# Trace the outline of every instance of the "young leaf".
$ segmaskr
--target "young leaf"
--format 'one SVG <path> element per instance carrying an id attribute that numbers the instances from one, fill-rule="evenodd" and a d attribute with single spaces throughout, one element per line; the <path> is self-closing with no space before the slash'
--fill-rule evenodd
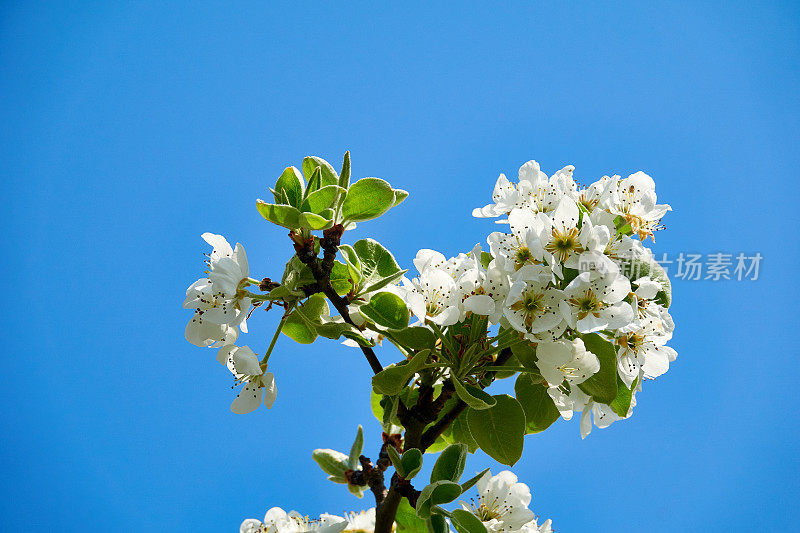
<path id="1" fill-rule="evenodd" d="M 616 352 L 613 344 L 596 333 L 580 335 L 587 350 L 593 353 L 598 357 L 600 364 L 600 370 L 588 379 L 579 385 L 580 389 L 600 403 L 608 404 L 612 402 L 617 395 L 618 388 L 617 381 L 617 365 Z"/>
<path id="2" fill-rule="evenodd" d="M 472 435 L 482 450 L 500 463 L 511 466 L 517 462 L 521 456 L 526 425 L 524 410 L 518 401 L 509 395 L 495 395 L 496 405 L 488 409 L 481 410 L 469 409 L 467 415 L 470 431 Z"/>
<path id="3" fill-rule="evenodd" d="M 308 212 L 304 212 L 300 214 L 301 227 L 313 230 L 320 230 L 328 228 L 333 224 L 332 220 L 328 219 L 316 214 Z"/>
<path id="4" fill-rule="evenodd" d="M 449 527 L 445 518 L 445 517 L 440 514 L 432 514 L 426 521 L 427 528 L 429 533 L 449 533 Z"/>
<path id="5" fill-rule="evenodd" d="M 379 325 L 394 330 L 399 330 L 407 327 L 410 318 L 410 314 L 404 301 L 398 296 L 389 292 L 380 292 L 375 294 L 370 298 L 369 302 L 361 306 L 359 309 L 362 314 Z"/>
<path id="6" fill-rule="evenodd" d="M 419 350 L 433 347 L 436 339 L 435 335 L 428 328 L 422 327 L 409 327 L 402 329 L 389 332 L 389 336 L 399 344 L 412 350 Z"/>
<path id="7" fill-rule="evenodd" d="M 277 204 L 283 203 L 285 199 L 291 205 L 296 208 L 300 207 L 301 200 L 305 189 L 304 181 L 302 176 L 297 168 L 291 166 L 286 168 L 276 182 L 274 197 Z"/>
<path id="8" fill-rule="evenodd" d="M 336 185 L 328 185 L 310 193 L 302 204 L 301 211 L 320 214 L 326 209 L 330 208 L 333 204 L 336 198 L 346 191 Z"/>
<path id="9" fill-rule="evenodd" d="M 362 278 L 360 261 L 353 247 L 349 245 L 344 244 L 339 246 L 339 250 L 348 267 L 349 273 L 353 283 L 356 286 L 360 286 Z"/>
<path id="10" fill-rule="evenodd" d="M 317 336 L 316 330 L 312 324 L 319 321 L 320 314 L 328 313 L 328 307 L 324 295 L 318 293 L 309 297 L 309 299 L 291 313 L 285 322 L 282 328 L 282 332 L 297 342 L 304 344 L 308 344 L 313 343 Z"/>
<path id="11" fill-rule="evenodd" d="M 370 285 L 365 287 L 361 290 L 359 292 L 360 295 L 364 295 L 378 290 L 396 281 L 402 277 L 408 270 L 402 270 L 381 279 Z"/>
<path id="12" fill-rule="evenodd" d="M 396 207 L 406 199 L 410 195 L 407 191 L 400 189 L 393 189 L 394 195 L 395 195 L 394 200 L 392 207 Z"/>
<path id="13" fill-rule="evenodd" d="M 330 449 L 317 449 L 312 452 L 312 458 L 326 474 L 333 476 L 343 476 L 344 472 L 348 469 L 347 458 L 343 453 Z"/>
<path id="14" fill-rule="evenodd" d="M 350 186 L 343 202 L 341 212 L 344 220 L 358 222 L 377 218 L 391 208 L 395 199 L 395 193 L 387 182 L 378 178 L 362 178 Z"/>
<path id="15" fill-rule="evenodd" d="M 460 399 L 466 403 L 470 408 L 478 410 L 488 409 L 496 404 L 496 399 L 478 387 L 463 384 L 457 379 L 453 377 L 451 380 L 455 388 L 456 393 Z"/>
<path id="16" fill-rule="evenodd" d="M 431 515 L 430 506 L 451 502 L 456 499 L 461 493 L 461 486 L 457 483 L 445 480 L 441 480 L 430 484 L 423 489 L 418 498 L 416 508 L 418 517 L 428 519 Z"/>
<path id="17" fill-rule="evenodd" d="M 486 469 L 476 475 L 472 478 L 465 482 L 461 484 L 462 493 L 467 491 L 479 481 L 489 470 L 487 467 Z"/>
<path id="18" fill-rule="evenodd" d="M 359 463 L 359 458 L 362 452 L 363 446 L 363 429 L 360 424 L 357 431 L 357 434 L 351 449 L 348 460 L 348 464 L 350 469 L 356 469 L 356 467 Z"/>
<path id="19" fill-rule="evenodd" d="M 442 480 L 446 480 L 458 482 L 464 470 L 467 452 L 467 446 L 463 444 L 452 444 L 442 451 L 434 465 L 430 478 L 431 483 Z"/>
<path id="20" fill-rule="evenodd" d="M 330 278 L 331 284 L 336 293 L 343 296 L 349 293 L 352 289 L 350 269 L 345 264 L 335 260 L 331 271 Z"/>
<path id="21" fill-rule="evenodd" d="M 267 220 L 277 225 L 293 230 L 301 227 L 301 212 L 293 206 L 287 205 L 283 205 L 269 204 L 259 199 L 257 202 L 257 209 L 262 216 Z"/>
<path id="22" fill-rule="evenodd" d="M 421 451 L 415 448 L 411 448 L 403 453 L 401 458 L 401 462 L 403 474 L 400 475 L 405 479 L 409 480 L 415 477 L 421 469 L 423 464 L 423 456 Z M 390 445 L 387 449 L 392 447 Z"/>
<path id="23" fill-rule="evenodd" d="M 546 387 L 539 383 L 534 383 L 529 374 L 520 374 L 515 383 L 515 392 L 516 398 L 522 406 L 525 413 L 527 434 L 537 433 L 545 430 L 559 418 L 560 414 L 553 401 L 547 392 Z"/>
<path id="24" fill-rule="evenodd" d="M 345 154 L 343 159 L 343 163 L 342 170 L 339 176 L 339 180 L 338 185 L 346 190 L 348 188 L 350 183 L 351 167 L 351 162 L 350 153 L 348 149 Z"/>
<path id="25" fill-rule="evenodd" d="M 339 178 L 332 166 L 325 160 L 316 156 L 305 157 L 302 165 L 303 173 L 307 180 L 312 191 L 330 185 L 338 185 Z M 316 184 L 312 189 L 311 185 L 311 176 L 317 168 L 320 168 L 319 184 Z"/>
<path id="26" fill-rule="evenodd" d="M 392 396 L 400 393 L 403 389 L 408 381 L 425 363 L 431 350 L 423 350 L 418 353 L 407 363 L 388 367 L 374 376 L 372 379 L 373 389 L 378 393 Z"/>
<path id="27" fill-rule="evenodd" d="M 394 446 L 388 445 L 390 446 L 386 446 L 386 451 L 388 455 L 393 466 L 397 472 L 398 476 L 404 477 L 405 473 L 402 463 L 402 459 L 399 453 Z"/>
<path id="28" fill-rule="evenodd" d="M 378 242 L 372 239 L 362 239 L 353 244 L 353 248 L 357 255 L 360 261 L 362 269 L 362 278 L 361 287 L 367 287 L 371 286 L 376 283 L 401 271 L 401 269 L 392 254 Z"/>
<path id="29" fill-rule="evenodd" d="M 451 512 L 451 521 L 458 533 L 487 533 L 487 529 L 479 518 L 472 513 L 462 509 L 457 509 Z"/>

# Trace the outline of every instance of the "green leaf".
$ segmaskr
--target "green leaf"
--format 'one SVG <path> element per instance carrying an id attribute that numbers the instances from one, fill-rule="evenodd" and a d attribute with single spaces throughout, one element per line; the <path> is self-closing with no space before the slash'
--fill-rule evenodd
<path id="1" fill-rule="evenodd" d="M 436 439 L 433 444 L 432 444 L 427 448 L 426 453 L 437 453 L 445 449 L 449 444 L 443 436 L 439 435 Z"/>
<path id="2" fill-rule="evenodd" d="M 479 481 L 489 470 L 487 467 L 486 469 L 476 475 L 472 478 L 465 482 L 461 484 L 462 493 L 467 491 Z"/>
<path id="3" fill-rule="evenodd" d="M 338 185 L 339 178 L 332 166 L 325 160 L 315 155 L 304 158 L 302 166 L 304 176 L 309 183 L 309 187 L 312 192 L 317 189 L 330 185 Z M 320 168 L 319 184 L 311 185 L 311 177 L 316 168 Z"/>
<path id="4" fill-rule="evenodd" d="M 477 443 L 470 432 L 466 413 L 461 413 L 453 422 L 450 427 L 450 433 L 453 442 L 465 444 L 467 446 L 470 453 L 474 453 L 479 447 Z"/>
<path id="5" fill-rule="evenodd" d="M 332 220 L 316 214 L 308 212 L 305 212 L 300 214 L 301 227 L 310 229 L 311 230 L 321 230 L 332 226 Z"/>
<path id="6" fill-rule="evenodd" d="M 500 463 L 511 466 L 517 462 L 521 456 L 526 425 L 524 410 L 518 401 L 509 395 L 495 395 L 496 405 L 488 409 L 482 410 L 469 409 L 467 417 L 471 434 L 482 450 Z"/>
<path id="7" fill-rule="evenodd" d="M 497 370 L 494 375 L 495 380 L 505 379 L 511 377 L 519 371 L 511 369 L 513 370 Z M 515 355 L 511 355 L 508 359 L 502 366 L 513 367 L 519 368 L 518 367 L 522 366 L 520 362 Z"/>
<path id="8" fill-rule="evenodd" d="M 304 212 L 309 212 L 317 214 L 321 214 L 326 209 L 331 207 L 338 196 L 346 191 L 337 185 L 328 185 L 310 193 L 302 204 L 301 210 Z"/>
<path id="9" fill-rule="evenodd" d="M 457 509 L 452 511 L 450 519 L 458 533 L 487 533 L 487 529 L 479 518 L 472 513 L 462 509 Z"/>
<path id="10" fill-rule="evenodd" d="M 286 320 L 282 328 L 282 332 L 297 342 L 304 344 L 310 344 L 316 339 L 317 334 L 313 324 L 319 321 L 319 318 L 322 313 L 328 313 L 328 307 L 324 295 L 318 293 L 309 297 L 307 301 L 293 311 Z"/>
<path id="11" fill-rule="evenodd" d="M 451 381 L 455 388 L 456 393 L 460 399 L 466 403 L 470 408 L 478 410 L 488 409 L 496 404 L 496 399 L 478 387 L 462 384 L 457 378 L 452 378 Z"/>
<path id="12" fill-rule="evenodd" d="M 432 514 L 426 521 L 427 528 L 429 533 L 449 533 L 449 527 L 445 518 L 445 517 L 440 514 Z"/>
<path id="13" fill-rule="evenodd" d="M 430 484 L 421 491 L 416 504 L 417 516 L 427 519 L 431 516 L 430 510 L 431 506 L 450 502 L 456 499 L 461 493 L 461 486 L 457 483 L 450 481 L 442 480 Z"/>
<path id="14" fill-rule="evenodd" d="M 277 225 L 293 230 L 301 227 L 301 212 L 293 206 L 287 205 L 283 205 L 269 204 L 259 199 L 257 202 L 257 209 L 262 216 L 267 220 Z"/>
<path id="15" fill-rule="evenodd" d="M 348 188 L 350 183 L 351 167 L 351 163 L 350 152 L 346 151 L 344 155 L 343 162 L 342 170 L 339 176 L 339 180 L 338 185 L 346 190 Z"/>
<path id="16" fill-rule="evenodd" d="M 406 363 L 388 367 L 372 377 L 373 388 L 377 393 L 389 395 L 397 395 L 402 391 L 408 381 L 425 363 L 431 350 L 422 350 Z"/>
<path id="17" fill-rule="evenodd" d="M 376 343 L 371 342 L 358 332 L 354 331 L 346 331 L 341 334 L 346 338 L 352 340 L 359 344 L 360 346 L 369 347 L 373 347 Z"/>
<path id="18" fill-rule="evenodd" d="M 418 474 L 422 467 L 423 463 L 423 453 L 418 449 L 412 448 L 403 452 L 401 459 L 402 472 L 401 477 L 408 480 L 412 479 Z"/>
<path id="19" fill-rule="evenodd" d="M 364 295 L 373 292 L 377 291 L 382 288 L 396 281 L 402 277 L 408 270 L 401 270 L 391 275 L 381 279 L 371 285 L 368 286 L 359 291 L 359 294 Z"/>
<path id="20" fill-rule="evenodd" d="M 516 344 L 511 347 L 512 352 L 522 365 L 532 370 L 539 371 L 538 367 L 536 364 L 537 359 L 536 354 L 536 347 L 531 345 L 526 342 Z"/>
<path id="21" fill-rule="evenodd" d="M 638 378 L 632 383 L 631 389 L 628 389 L 623 381 L 619 379 L 617 396 L 615 398 L 609 405 L 616 414 L 622 417 L 627 417 L 632 400 L 633 394 L 632 392 L 635 388 L 637 384 Z"/>
<path id="22" fill-rule="evenodd" d="M 579 385 L 580 389 L 600 403 L 608 404 L 612 402 L 616 396 L 618 390 L 617 379 L 617 365 L 616 352 L 613 344 L 596 333 L 580 335 L 587 350 L 595 354 L 600 362 L 600 370 L 588 379 Z"/>
<path id="23" fill-rule="evenodd" d="M 339 250 L 348 267 L 349 273 L 354 285 L 359 286 L 362 280 L 361 265 L 359 258 L 352 246 L 344 244 L 339 246 Z"/>
<path id="24" fill-rule="evenodd" d="M 369 287 L 401 271 L 401 269 L 392 254 L 378 242 L 372 239 L 362 239 L 353 244 L 353 248 L 361 262 L 362 279 L 360 287 Z"/>
<path id="25" fill-rule="evenodd" d="M 348 469 L 347 458 L 343 453 L 330 449 L 317 449 L 312 452 L 312 458 L 326 474 L 333 476 L 343 476 L 345 471 Z"/>
<path id="26" fill-rule="evenodd" d="M 487 269 L 493 258 L 493 257 L 490 253 L 483 251 L 481 251 L 480 262 L 484 269 Z"/>
<path id="27" fill-rule="evenodd" d="M 407 191 L 400 189 L 393 189 L 394 195 L 395 195 L 394 200 L 392 207 L 396 207 L 406 199 L 410 195 Z"/>
<path id="28" fill-rule="evenodd" d="M 284 203 L 284 198 L 288 203 L 296 208 L 300 207 L 305 188 L 304 181 L 302 176 L 297 168 L 291 166 L 286 168 L 276 182 L 274 195 L 276 204 Z"/>
<path id="29" fill-rule="evenodd" d="M 422 327 L 409 327 L 402 329 L 389 332 L 389 336 L 401 345 L 412 350 L 419 350 L 433 347 L 436 339 L 435 335 L 428 328 Z"/>
<path id="30" fill-rule="evenodd" d="M 537 433 L 545 430 L 559 418 L 560 414 L 547 390 L 541 383 L 534 383 L 529 374 L 520 374 L 515 383 L 515 392 L 516 398 L 522 406 L 525 413 L 527 434 Z"/>
<path id="31" fill-rule="evenodd" d="M 350 186 L 343 202 L 341 212 L 344 220 L 358 222 L 377 218 L 391 208 L 395 199 L 395 194 L 388 182 L 378 178 L 362 178 Z"/>
<path id="32" fill-rule="evenodd" d="M 344 264 L 335 259 L 330 276 L 331 285 L 338 295 L 343 296 L 347 294 L 352 290 L 353 286 L 351 282 L 351 278 L 350 269 Z"/>
<path id="33" fill-rule="evenodd" d="M 403 497 L 399 506 L 395 517 L 395 521 L 397 525 L 397 533 L 427 533 L 426 521 L 423 520 L 417 517 L 415 509 L 411 507 L 406 497 Z"/>
<path id="34" fill-rule="evenodd" d="M 359 309 L 362 314 L 379 325 L 394 330 L 399 330 L 407 327 L 410 318 L 410 314 L 404 301 L 398 295 L 388 292 L 380 292 L 375 294 L 370 298 L 369 302 L 361 306 Z"/>
<path id="35" fill-rule="evenodd" d="M 364 439 L 363 438 L 363 429 L 361 425 L 358 426 L 357 434 L 351 449 L 348 460 L 348 464 L 350 469 L 356 469 L 356 467 L 359 463 L 359 458 L 362 452 Z"/>
<path id="36" fill-rule="evenodd" d="M 457 483 L 464 471 L 467 452 L 467 446 L 463 444 L 452 444 L 442 451 L 435 463 L 430 478 L 431 483 L 442 480 L 447 480 Z"/>
<path id="37" fill-rule="evenodd" d="M 338 315 L 335 319 L 329 321 L 317 322 L 313 324 L 315 331 L 321 336 L 335 340 L 347 333 L 355 332 L 353 326 L 344 322 Z"/>

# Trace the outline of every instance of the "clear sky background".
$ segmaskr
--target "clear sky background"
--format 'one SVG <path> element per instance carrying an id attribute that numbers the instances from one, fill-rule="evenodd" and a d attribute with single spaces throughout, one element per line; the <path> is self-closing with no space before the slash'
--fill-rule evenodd
<path id="1" fill-rule="evenodd" d="M 283 336 L 270 362 L 280 390 L 274 408 L 239 417 L 229 412 L 231 375 L 215 361 L 215 353 L 188 345 L 183 332 L 191 313 L 180 308 L 186 286 L 202 275 L 205 230 L 245 244 L 254 276 L 279 277 L 292 249 L 283 231 L 264 222 L 254 208 L 284 167 L 314 153 L 339 165 L 345 149 L 352 152 L 354 177 L 379 176 L 412 193 L 403 206 L 345 236 L 350 242 L 370 235 L 388 246 L 406 268 L 418 248 L 431 247 L 450 255 L 470 248 L 495 228 L 489 221 L 470 218 L 471 208 L 486 204 L 499 172 L 514 174 L 521 163 L 536 158 L 549 173 L 571 163 L 585 184 L 607 174 L 645 170 L 656 179 L 659 200 L 673 205 L 653 249 L 658 253 L 761 253 L 764 258 L 758 281 L 674 281 L 675 361 L 668 375 L 646 384 L 633 418 L 580 439 L 578 424 L 560 421 L 544 434 L 526 437 L 526 452 L 514 471 L 532 487 L 534 512 L 553 519 L 559 533 L 638 531 L 790 531 L 797 527 L 798 468 L 798 169 L 800 165 L 800 10 L 795 2 L 682 2 L 654 8 L 651 2 L 543 2 L 384 7 L 331 3 L 251 4 L 70 2 L 34 7 L 18 1 L 0 6 L 0 128 L 5 346 L 0 381 L 0 529 L 6 531 L 236 531 L 243 517 L 258 517 L 275 505 L 313 515 L 365 508 L 374 504 L 328 482 L 309 457 L 314 447 L 348 448 L 359 422 L 366 428 L 368 455 L 377 451 L 379 426 L 368 411 L 369 369 L 360 353 L 328 340 L 303 348 Z M 278 316 L 259 312 L 240 342 L 263 354 Z M 500 467 L 480 452 L 469 460 L 468 471 Z"/>

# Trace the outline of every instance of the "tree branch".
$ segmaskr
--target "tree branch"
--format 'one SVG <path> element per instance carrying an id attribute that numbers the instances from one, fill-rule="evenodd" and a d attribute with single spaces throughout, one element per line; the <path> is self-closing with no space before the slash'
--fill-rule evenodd
<path id="1" fill-rule="evenodd" d="M 431 446 L 435 441 L 465 409 L 467 406 L 460 398 L 457 403 L 423 434 L 421 438 L 422 451 Z M 509 347 L 501 350 L 494 365 L 501 366 L 506 363 L 513 353 Z M 497 371 L 487 373 L 487 376 L 493 379 Z"/>
<path id="2" fill-rule="evenodd" d="M 293 242 L 298 258 L 309 267 L 317 283 L 303 287 L 303 291 L 308 295 L 321 292 L 330 300 L 334 307 L 340 314 L 345 322 L 356 327 L 349 314 L 347 298 L 338 295 L 330 283 L 330 276 L 344 228 L 338 224 L 324 231 L 320 244 L 323 251 L 323 258 L 321 263 L 314 249 L 314 237 L 304 240 L 298 235 L 290 231 L 289 235 Z M 372 370 L 376 374 L 382 371 L 383 367 L 371 347 L 359 346 L 365 356 Z"/>

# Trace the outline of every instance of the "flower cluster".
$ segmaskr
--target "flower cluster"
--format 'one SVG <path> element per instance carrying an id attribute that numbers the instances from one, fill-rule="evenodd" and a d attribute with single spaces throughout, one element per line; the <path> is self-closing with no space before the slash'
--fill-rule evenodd
<path id="1" fill-rule="evenodd" d="M 277 396 L 273 373 L 266 372 L 266 362 L 261 363 L 254 352 L 247 346 L 235 346 L 239 331 L 247 332 L 246 318 L 253 304 L 252 294 L 246 290 L 247 285 L 259 282 L 249 277 L 249 267 L 244 247 L 238 242 L 233 249 L 223 236 L 205 232 L 201 237 L 214 248 L 208 256 L 208 276 L 197 280 L 187 290 L 183 308 L 194 309 L 194 314 L 186 327 L 185 336 L 188 341 L 196 346 L 218 348 L 217 360 L 222 364 L 226 364 L 234 376 L 236 385 L 244 385 L 230 407 L 234 413 L 247 413 L 254 410 L 263 402 L 269 409 Z"/>
<path id="2" fill-rule="evenodd" d="M 494 476 L 488 471 L 477 482 L 478 498 L 472 498 L 469 503 L 460 501 L 461 507 L 478 518 L 490 533 L 515 533 L 552 533 L 551 523 L 549 519 L 539 524 L 536 516 L 529 508 L 532 499 L 530 489 L 526 484 L 519 482 L 516 475 L 506 470 Z M 373 533 L 375 529 L 375 507 L 365 511 L 346 513 L 343 517 L 324 513 L 314 520 L 295 511 L 287 512 L 277 506 L 268 510 L 263 520 L 253 519 L 245 519 L 240 526 L 240 533 Z"/>
<path id="3" fill-rule="evenodd" d="M 497 222 L 508 224 L 508 230 L 493 232 L 487 237 L 488 253 L 478 245 L 469 253 L 448 259 L 435 250 L 420 250 L 414 261 L 419 277 L 403 281 L 400 293 L 420 323 L 447 326 L 463 321 L 470 313 L 487 316 L 490 322 L 516 331 L 536 349 L 536 364 L 556 406 L 565 420 L 582 411 L 581 432 L 583 437 L 591 430 L 590 412 L 599 428 L 629 416 L 636 398 L 621 412 L 598 402 L 578 386 L 600 370 L 600 360 L 584 343 L 583 335 L 595 333 L 614 346 L 618 376 L 634 396 L 645 379 L 656 378 L 667 371 L 677 352 L 665 345 L 671 338 L 674 326 L 668 311 L 670 282 L 643 241 L 660 227 L 660 219 L 671 207 L 657 203 L 653 178 L 640 171 L 625 178 L 605 176 L 583 189 L 573 179 L 573 166 L 567 166 L 548 177 L 533 160 L 519 168 L 519 180 L 515 184 L 501 174 L 495 185 L 491 204 L 473 211 L 475 217 L 503 217 Z"/>

